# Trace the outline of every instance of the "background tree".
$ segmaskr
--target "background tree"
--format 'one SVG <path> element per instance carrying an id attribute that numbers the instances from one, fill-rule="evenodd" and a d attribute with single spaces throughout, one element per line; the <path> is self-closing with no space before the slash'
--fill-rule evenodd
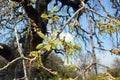
<path id="1" fill-rule="evenodd" d="M 113 67 L 112 68 L 108 70 L 114 77 L 119 77 L 120 79 L 120 71 L 119 73 L 120 69 L 120 59 L 118 58 L 117 57 L 114 61 Z"/>

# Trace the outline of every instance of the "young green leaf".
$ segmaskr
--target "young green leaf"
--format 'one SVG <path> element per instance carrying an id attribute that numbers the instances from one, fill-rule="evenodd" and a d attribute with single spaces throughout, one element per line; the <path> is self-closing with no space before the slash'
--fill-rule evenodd
<path id="1" fill-rule="evenodd" d="M 61 18 L 58 16 L 54 16 L 54 19 L 59 20 Z"/>
<path id="2" fill-rule="evenodd" d="M 73 29 L 74 29 L 74 25 L 75 27 L 74 23 L 71 22 L 70 24 L 70 28 Z"/>
<path id="3" fill-rule="evenodd" d="M 52 49 L 56 49 L 56 45 L 54 44 L 51 45 Z"/>
<path id="4" fill-rule="evenodd" d="M 33 51 L 31 52 L 30 52 L 29 56 L 31 57 L 35 57 L 38 52 L 37 51 Z"/>
<path id="5" fill-rule="evenodd" d="M 81 50 L 83 49 L 78 45 L 77 44 L 73 46 L 75 47 L 73 48 Z"/>
<path id="6" fill-rule="evenodd" d="M 36 49 L 40 49 L 44 47 L 44 45 L 45 44 L 41 43 L 37 45 L 36 48 Z"/>
<path id="7" fill-rule="evenodd" d="M 12 6 L 14 7 L 18 4 L 16 2 L 12 2 Z"/>
<path id="8" fill-rule="evenodd" d="M 49 19 L 48 15 L 44 13 L 40 16 L 45 19 Z"/>
<path id="9" fill-rule="evenodd" d="M 52 39 L 56 37 L 55 36 L 58 34 L 55 32 L 53 32 L 51 36 Z"/>
<path id="10" fill-rule="evenodd" d="M 74 49 L 69 49 L 69 53 L 72 55 L 74 53 Z"/>
<path id="11" fill-rule="evenodd" d="M 50 14 L 53 14 L 55 12 L 56 8 L 56 6 L 54 6 L 50 12 Z"/>
<path id="12" fill-rule="evenodd" d="M 45 39 L 45 35 L 40 31 L 36 33 L 43 39 Z"/>
<path id="13" fill-rule="evenodd" d="M 113 48 L 115 49 L 111 49 L 111 51 L 113 54 L 120 55 L 120 48 Z"/>
<path id="14" fill-rule="evenodd" d="M 51 49 L 51 44 L 47 44 L 44 48 L 46 48 L 49 52 Z"/>
<path id="15" fill-rule="evenodd" d="M 98 20 L 95 20 L 96 23 L 100 22 L 100 20 L 96 19 Z"/>
<path id="16" fill-rule="evenodd" d="M 62 42 L 60 41 L 54 41 L 53 43 L 56 45 L 62 45 Z"/>

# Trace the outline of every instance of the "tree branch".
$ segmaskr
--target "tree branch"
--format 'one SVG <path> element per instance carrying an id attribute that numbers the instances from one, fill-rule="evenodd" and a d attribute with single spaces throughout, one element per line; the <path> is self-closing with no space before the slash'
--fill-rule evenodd
<path id="1" fill-rule="evenodd" d="M 88 23 L 89 31 L 90 29 L 90 38 L 92 49 L 92 53 L 93 63 L 96 63 L 97 59 L 96 61 L 96 56 L 94 46 L 95 48 L 93 37 L 93 33 L 92 26 L 90 21 L 90 17 L 88 11 L 86 9 L 86 15 Z M 98 73 L 97 70 L 97 66 L 98 65 L 94 64 L 94 68 L 97 76 Z"/>
<path id="2" fill-rule="evenodd" d="M 76 15 L 77 14 L 86 7 L 85 6 L 85 5 L 83 1 L 81 1 L 82 5 L 82 7 L 77 10 L 70 18 L 66 21 L 58 32 L 57 37 L 56 35 L 57 39 L 62 32 L 66 26 Z"/>
<path id="3" fill-rule="evenodd" d="M 22 51 L 22 47 L 21 49 L 18 36 L 18 32 L 15 24 L 14 31 L 15 29 L 16 40 L 18 48 L 18 51 L 21 57 L 24 57 L 24 55 Z M 28 80 L 27 73 L 26 65 L 25 64 L 25 60 L 22 60 L 23 65 L 24 75 L 25 80 Z"/>

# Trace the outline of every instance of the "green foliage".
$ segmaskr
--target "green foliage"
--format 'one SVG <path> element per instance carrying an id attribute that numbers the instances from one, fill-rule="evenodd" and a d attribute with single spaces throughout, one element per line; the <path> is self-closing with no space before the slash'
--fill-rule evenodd
<path id="1" fill-rule="evenodd" d="M 38 50 L 42 49 L 40 50 L 45 49 L 49 51 L 52 50 L 57 49 L 58 44 L 60 46 L 62 46 L 62 42 L 57 40 L 53 40 L 55 41 L 48 39 L 47 38 L 47 43 L 41 43 L 37 45 L 36 49 L 40 49 Z"/>
<path id="2" fill-rule="evenodd" d="M 92 74 L 85 80 L 115 80 L 117 79 L 112 76 L 108 74 L 110 73 L 106 72 L 108 73 L 105 72 L 103 73 L 98 74 L 98 76 L 94 75 L 96 74 Z"/>
<path id="3" fill-rule="evenodd" d="M 12 6 L 15 7 L 17 4 L 17 2 L 12 2 Z"/>
<path id="4" fill-rule="evenodd" d="M 49 51 L 51 50 L 52 46 L 51 44 L 47 44 L 45 45 L 47 46 L 43 47 Z"/>
<path id="5" fill-rule="evenodd" d="M 77 50 L 82 50 L 82 49 L 79 45 L 71 43 L 72 42 L 67 42 L 65 41 L 65 37 L 62 38 L 64 39 L 61 39 L 62 44 L 64 49 L 66 53 L 66 59 L 68 63 L 69 61 L 69 57 L 68 59 L 69 55 L 76 54 L 77 52 Z"/>
<path id="6" fill-rule="evenodd" d="M 53 7 L 51 11 L 50 10 L 50 14 L 54 14 L 54 13 L 56 9 L 56 7 Z"/>
<path id="7" fill-rule="evenodd" d="M 94 23 L 96 28 L 99 29 L 99 32 L 101 35 L 106 32 L 110 34 L 110 36 L 114 33 L 115 33 L 117 29 L 120 33 L 120 21 L 119 20 L 105 19 L 103 20 L 105 21 L 103 21 L 99 19 L 97 19 L 97 21 L 96 19 Z"/>
<path id="8" fill-rule="evenodd" d="M 120 27 L 120 20 L 116 20 L 116 25 Z"/>
<path id="9" fill-rule="evenodd" d="M 77 26 L 79 24 L 77 20 L 75 20 L 75 21 L 70 23 L 70 28 L 73 30 L 75 26 Z"/>
<path id="10" fill-rule="evenodd" d="M 44 45 L 43 43 L 39 44 L 38 44 L 36 48 L 37 49 L 41 49 L 45 46 Z"/>
<path id="11" fill-rule="evenodd" d="M 97 76 L 95 75 L 93 75 L 89 77 L 85 80 L 97 80 Z"/>
<path id="12" fill-rule="evenodd" d="M 30 52 L 29 56 L 34 57 L 36 57 L 38 53 L 37 51 L 33 51 L 31 52 Z"/>
<path id="13" fill-rule="evenodd" d="M 40 16 L 45 19 L 49 19 L 49 16 L 46 14 L 44 13 Z"/>
<path id="14" fill-rule="evenodd" d="M 116 77 L 120 77 L 120 69 L 116 68 L 112 68 L 107 71 L 113 76 Z"/>
<path id="15" fill-rule="evenodd" d="M 40 31 L 37 31 L 37 34 L 43 39 L 45 39 L 45 35 Z"/>
<path id="16" fill-rule="evenodd" d="M 36 49 L 40 50 L 44 50 L 45 49 L 49 51 L 52 50 L 59 48 L 61 48 L 65 51 L 66 55 L 67 62 L 69 62 L 68 57 L 70 55 L 74 54 L 75 53 L 76 55 L 77 51 L 77 50 L 81 50 L 82 49 L 79 45 L 68 42 L 65 41 L 65 36 L 64 38 L 60 40 L 59 38 L 58 40 L 56 35 L 58 34 L 56 30 L 56 23 L 59 19 L 59 16 L 55 15 L 54 14 L 54 13 L 56 9 L 56 7 L 53 7 L 49 14 L 48 15 L 43 13 L 41 16 L 42 18 L 50 20 L 51 30 L 52 34 L 51 32 L 51 36 L 47 37 L 45 37 L 45 35 L 39 31 L 40 32 L 37 32 L 41 38 L 43 38 L 45 41 L 45 43 L 41 43 L 36 46 Z M 74 26 L 78 24 L 78 23 L 76 20 L 73 25 L 74 25 Z"/>
<path id="17" fill-rule="evenodd" d="M 37 45 L 36 48 L 38 50 L 30 52 L 30 57 L 35 57 L 36 59 L 36 63 L 38 67 L 42 67 L 43 66 L 41 58 L 41 53 L 43 49 L 43 51 L 45 50 L 49 51 L 57 49 L 61 49 L 65 51 L 66 55 L 67 62 L 69 62 L 69 56 L 73 54 L 74 54 L 78 53 L 76 52 L 82 49 L 81 46 L 78 45 L 70 42 L 65 41 L 65 37 L 62 38 L 64 39 L 61 39 L 57 38 L 57 35 L 58 33 L 56 29 L 57 24 L 56 24 L 59 19 L 60 19 L 59 16 L 55 15 L 54 14 L 54 13 L 56 9 L 56 7 L 53 7 L 53 8 L 50 12 L 49 14 L 44 14 L 44 12 L 41 16 L 42 18 L 50 20 L 51 29 L 51 33 L 49 37 L 48 35 L 47 38 L 43 33 L 38 30 L 37 29 L 37 34 L 42 38 L 44 39 L 44 42 Z M 51 70 L 53 74 L 50 73 L 45 70 L 40 68 L 40 73 L 39 71 L 38 76 L 42 76 L 46 78 L 46 80 L 49 78 L 49 79 L 56 80 L 58 79 L 58 77 L 62 79 L 63 80 L 72 80 L 72 78 L 75 78 L 77 74 L 77 73 L 74 69 L 74 68 L 69 67 L 71 66 L 64 66 L 63 61 L 61 60 L 62 59 L 54 55 L 51 56 L 49 56 L 47 61 L 46 64 L 44 64 L 45 67 Z M 74 25 L 76 25 L 76 22 L 74 22 Z M 52 75 L 54 74 L 58 75 L 56 76 Z"/>
<path id="18" fill-rule="evenodd" d="M 116 25 L 118 28 L 118 32 L 120 32 L 120 20 L 116 20 Z"/>
<path id="19" fill-rule="evenodd" d="M 107 71 L 113 76 L 117 78 L 120 78 L 120 59 L 118 58 L 117 57 L 114 61 L 114 64 L 111 66 L 114 66 Z"/>
<path id="20" fill-rule="evenodd" d="M 113 48 L 115 49 L 111 49 L 111 51 L 113 54 L 120 55 L 120 48 Z"/>
<path id="21" fill-rule="evenodd" d="M 56 7 L 53 7 L 51 11 L 50 10 L 49 14 L 47 14 L 43 13 L 41 16 L 42 18 L 47 19 L 51 22 L 49 23 L 51 26 L 52 27 L 51 30 L 53 33 L 53 29 L 56 29 L 56 25 L 57 21 L 61 18 L 60 17 L 54 14 L 56 9 Z"/>
<path id="22" fill-rule="evenodd" d="M 38 67 L 39 67 L 43 66 L 40 53 L 37 51 L 34 51 L 30 52 L 29 56 L 31 57 L 35 57 L 36 58 L 37 66 Z"/>
<path id="23" fill-rule="evenodd" d="M 56 7 L 53 7 L 49 14 L 46 14 L 44 13 L 40 16 L 45 19 L 50 19 L 48 20 L 52 19 L 53 21 L 52 20 L 51 24 L 56 24 L 54 23 L 56 22 L 52 23 L 52 22 L 56 20 L 59 20 L 61 18 L 59 16 L 55 15 L 54 14 L 54 13 L 56 9 Z"/>
<path id="24" fill-rule="evenodd" d="M 116 78 L 115 80 L 120 80 L 120 78 Z"/>

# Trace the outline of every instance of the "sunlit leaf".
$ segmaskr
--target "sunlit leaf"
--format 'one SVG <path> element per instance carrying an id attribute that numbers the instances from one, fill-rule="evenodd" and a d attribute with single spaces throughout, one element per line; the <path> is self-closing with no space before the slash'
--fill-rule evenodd
<path id="1" fill-rule="evenodd" d="M 54 16 L 55 19 L 59 20 L 61 18 L 58 16 Z"/>
<path id="2" fill-rule="evenodd" d="M 55 32 L 53 33 L 52 33 L 51 37 L 52 39 L 56 37 L 57 33 Z"/>
<path id="3" fill-rule="evenodd" d="M 45 19 L 49 19 L 48 15 L 44 13 L 40 16 Z"/>
<path id="4" fill-rule="evenodd" d="M 51 49 L 51 44 L 47 44 L 44 48 L 46 48 L 49 52 Z"/>
<path id="5" fill-rule="evenodd" d="M 69 49 L 69 53 L 72 55 L 73 52 L 74 54 L 74 49 Z"/>
<path id="6" fill-rule="evenodd" d="M 56 45 L 54 44 L 51 45 L 52 49 L 56 49 Z"/>
<path id="7" fill-rule="evenodd" d="M 53 14 L 55 12 L 56 8 L 56 6 L 54 6 L 50 12 L 50 14 Z"/>
<path id="8" fill-rule="evenodd" d="M 56 71 L 52 71 L 52 74 L 57 75 L 59 73 Z"/>
<path id="9" fill-rule="evenodd" d="M 19 14 L 18 19 L 22 19 L 23 17 L 24 16 L 20 15 Z"/>
<path id="10" fill-rule="evenodd" d="M 120 20 L 116 20 L 116 23 L 119 27 L 120 25 Z"/>
<path id="11" fill-rule="evenodd" d="M 44 45 L 45 44 L 41 43 L 37 45 L 36 49 L 40 49 L 44 47 Z"/>
<path id="12" fill-rule="evenodd" d="M 115 49 L 111 49 L 111 52 L 115 54 L 120 55 L 120 48 L 113 48 Z"/>
<path id="13" fill-rule="evenodd" d="M 96 19 L 98 20 L 95 20 L 96 23 L 100 22 L 100 20 Z"/>
<path id="14" fill-rule="evenodd" d="M 38 55 L 38 57 L 36 57 L 37 66 L 39 67 L 43 66 L 42 60 L 41 59 L 41 55 Z"/>
<path id="15" fill-rule="evenodd" d="M 30 52 L 29 56 L 32 57 L 36 57 L 36 53 L 37 54 L 39 53 L 37 51 L 33 51 L 31 52 Z"/>
<path id="16" fill-rule="evenodd" d="M 54 44 L 57 45 L 62 45 L 62 42 L 60 41 L 54 41 Z"/>
<path id="17" fill-rule="evenodd" d="M 12 2 L 12 6 L 14 7 L 18 4 L 16 2 Z"/>
<path id="18" fill-rule="evenodd" d="M 74 23 L 71 22 L 70 24 L 70 28 L 73 29 L 74 29 L 74 25 L 75 27 Z"/>
<path id="19" fill-rule="evenodd" d="M 41 32 L 40 31 L 36 33 L 43 39 L 45 39 L 45 35 Z"/>
<path id="20" fill-rule="evenodd" d="M 74 48 L 81 50 L 82 50 L 82 47 L 78 45 L 75 45 Z"/>

